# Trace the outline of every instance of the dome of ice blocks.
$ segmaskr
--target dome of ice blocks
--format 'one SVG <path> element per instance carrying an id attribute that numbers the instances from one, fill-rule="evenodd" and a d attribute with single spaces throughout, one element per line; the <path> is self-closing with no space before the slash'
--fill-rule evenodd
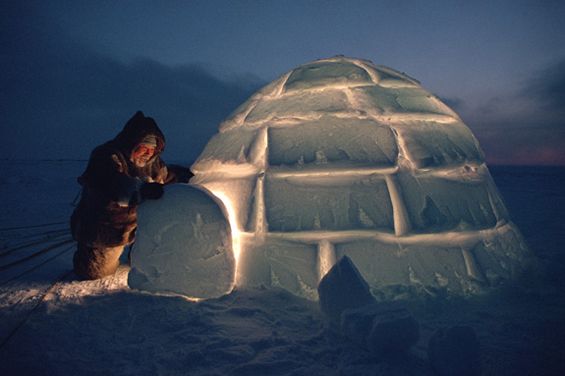
<path id="1" fill-rule="evenodd" d="M 334 57 L 299 66 L 258 91 L 225 120 L 193 166 L 196 182 L 212 192 L 229 208 L 235 247 L 239 255 L 236 282 L 239 286 L 259 285 L 280 286 L 300 295 L 315 299 L 318 281 L 340 257 L 346 255 L 353 261 L 375 294 L 445 291 L 462 295 L 478 292 L 516 276 L 526 268 L 531 257 L 520 233 L 511 221 L 485 164 L 483 154 L 474 136 L 458 115 L 413 79 L 392 69 L 364 60 Z"/>

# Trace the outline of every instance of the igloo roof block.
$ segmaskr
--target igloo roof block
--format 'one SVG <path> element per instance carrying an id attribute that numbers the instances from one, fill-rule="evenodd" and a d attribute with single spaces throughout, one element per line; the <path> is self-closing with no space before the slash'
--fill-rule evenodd
<path id="1" fill-rule="evenodd" d="M 305 89 L 322 88 L 329 86 L 334 85 L 371 84 L 372 80 L 367 70 L 353 63 L 345 61 L 335 61 L 321 65 L 317 63 L 306 64 L 292 71 L 285 83 L 285 92 Z"/>
<path id="2" fill-rule="evenodd" d="M 225 120 L 193 166 L 194 180 L 217 196 L 231 210 L 230 223 L 234 237 L 234 252 L 240 255 L 236 283 L 241 286 L 250 285 L 280 286 L 314 299 L 318 281 L 341 256 L 350 256 L 376 295 L 381 290 L 400 291 L 399 286 L 427 291 L 443 289 L 456 294 L 474 293 L 515 277 L 534 261 L 518 230 L 512 223 L 487 168 L 477 140 L 455 112 L 408 75 L 366 60 L 338 56 L 312 62 L 293 69 L 254 94 Z"/>

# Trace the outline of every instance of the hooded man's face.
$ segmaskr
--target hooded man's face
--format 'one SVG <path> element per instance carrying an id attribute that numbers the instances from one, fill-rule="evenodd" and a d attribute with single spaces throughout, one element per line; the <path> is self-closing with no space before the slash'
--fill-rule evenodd
<path id="1" fill-rule="evenodd" d="M 155 154 L 155 146 L 147 144 L 142 143 L 135 147 L 131 155 L 131 161 L 138 167 L 144 167 Z"/>

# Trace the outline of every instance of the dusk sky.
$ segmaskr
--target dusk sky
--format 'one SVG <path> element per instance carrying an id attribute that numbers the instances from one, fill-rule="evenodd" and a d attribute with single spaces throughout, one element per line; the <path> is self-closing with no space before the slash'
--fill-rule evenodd
<path id="1" fill-rule="evenodd" d="M 490 164 L 565 164 L 565 2 L 559 1 L 228 1 L 75 1 L 2 1 L 1 26 L 1 134 L 3 143 L 0 158 L 28 159 L 63 158 L 86 159 L 93 147 L 113 137 L 137 109 L 155 118 L 167 137 L 166 158 L 190 163 L 198 156 L 222 119 L 260 87 L 300 64 L 337 54 L 368 59 L 406 73 L 419 80 L 426 89 L 439 96 L 460 115 L 479 140 Z"/>

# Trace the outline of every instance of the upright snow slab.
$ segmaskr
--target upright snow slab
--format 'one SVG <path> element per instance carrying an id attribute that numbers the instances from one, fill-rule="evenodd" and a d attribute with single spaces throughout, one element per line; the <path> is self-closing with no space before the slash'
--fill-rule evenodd
<path id="1" fill-rule="evenodd" d="M 318 298 L 314 287 L 340 256 L 348 256 L 355 262 L 373 293 L 393 299 L 412 291 L 427 294 L 440 290 L 459 295 L 475 294 L 514 278 L 535 263 L 519 232 L 513 224 L 484 162 L 484 156 L 475 137 L 455 112 L 408 75 L 368 61 L 340 56 L 311 62 L 293 69 L 254 94 L 220 125 L 220 132 L 214 136 L 192 168 L 195 173 L 194 182 L 212 191 L 230 211 L 230 224 L 235 233 L 234 242 L 240 256 L 236 281 L 238 286 L 279 286 L 311 299 Z"/>
<path id="2" fill-rule="evenodd" d="M 144 202 L 139 208 L 137 236 L 131 255 L 131 270 L 127 281 L 131 288 L 154 292 L 176 293 L 195 298 L 211 298 L 220 296 L 229 292 L 233 286 L 235 265 L 229 224 L 224 213 L 223 205 L 207 192 L 187 185 L 166 186 L 162 199 Z"/>
<path id="3" fill-rule="evenodd" d="M 318 288 L 320 308 L 332 322 L 339 325 L 342 313 L 346 310 L 359 308 L 374 303 L 374 299 L 369 290 L 369 286 L 360 274 L 351 259 L 346 256 L 340 259 L 328 272 L 321 280 Z"/>

